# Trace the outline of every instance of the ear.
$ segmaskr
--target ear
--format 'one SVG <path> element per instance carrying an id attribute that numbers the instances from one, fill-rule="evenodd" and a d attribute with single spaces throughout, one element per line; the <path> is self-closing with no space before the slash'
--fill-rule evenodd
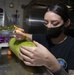
<path id="1" fill-rule="evenodd" d="M 71 21 L 72 20 L 68 19 L 65 24 L 65 27 L 68 27 L 70 25 Z"/>

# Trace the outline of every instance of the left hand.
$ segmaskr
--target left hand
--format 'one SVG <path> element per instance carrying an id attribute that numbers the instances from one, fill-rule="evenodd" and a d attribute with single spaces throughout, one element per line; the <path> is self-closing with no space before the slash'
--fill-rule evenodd
<path id="1" fill-rule="evenodd" d="M 23 61 L 26 65 L 31 66 L 45 66 L 46 67 L 54 73 L 55 72 L 60 69 L 61 66 L 60 65 L 57 60 L 54 56 L 50 51 L 47 51 L 49 50 L 42 45 L 35 41 L 34 42 L 36 46 L 37 47 L 35 47 L 21 46 L 20 49 L 21 53 L 20 51 L 20 54 L 23 59 Z"/>
<path id="2" fill-rule="evenodd" d="M 21 46 L 20 48 L 20 52 L 21 50 L 20 54 L 22 57 L 25 64 L 31 66 L 43 66 L 44 65 L 46 60 L 46 56 L 48 55 L 49 51 L 43 46 L 37 42 L 34 41 L 35 45 L 37 46 L 35 47 Z"/>

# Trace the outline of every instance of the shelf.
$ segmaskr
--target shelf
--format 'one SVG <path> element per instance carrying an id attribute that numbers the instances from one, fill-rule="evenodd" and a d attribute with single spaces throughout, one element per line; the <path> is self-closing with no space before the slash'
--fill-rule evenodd
<path id="1" fill-rule="evenodd" d="M 4 47 L 8 47 L 9 46 L 8 43 L 0 43 L 0 48 Z"/>

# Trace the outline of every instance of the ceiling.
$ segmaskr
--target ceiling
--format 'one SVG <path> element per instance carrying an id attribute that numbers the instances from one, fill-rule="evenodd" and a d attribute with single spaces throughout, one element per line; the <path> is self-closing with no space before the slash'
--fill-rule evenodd
<path id="1" fill-rule="evenodd" d="M 27 5 L 33 0 L 0 0 L 0 3 L 6 3 L 4 2 L 8 3 L 13 2 L 13 3 L 17 3 Z"/>
<path id="2" fill-rule="evenodd" d="M 65 4 L 74 6 L 74 0 L 32 0 L 32 2 L 36 4 L 47 5 L 59 3 L 64 3 Z"/>
<path id="3" fill-rule="evenodd" d="M 74 0 L 0 0 L 0 3 L 9 2 L 13 2 L 22 4 L 27 5 L 31 2 L 35 4 L 47 5 L 54 4 L 59 2 L 63 3 L 70 4 L 74 5 Z"/>

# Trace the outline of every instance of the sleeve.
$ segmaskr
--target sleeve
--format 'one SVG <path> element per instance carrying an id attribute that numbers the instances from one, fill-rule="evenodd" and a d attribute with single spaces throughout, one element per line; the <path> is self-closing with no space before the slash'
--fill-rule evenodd
<path id="1" fill-rule="evenodd" d="M 38 41 L 39 39 L 39 34 L 33 34 L 32 37 L 33 40 Z"/>
<path id="2" fill-rule="evenodd" d="M 45 34 L 33 34 L 32 37 L 32 39 L 36 41 L 41 43 L 45 38 Z"/>
<path id="3" fill-rule="evenodd" d="M 70 75 L 61 67 L 58 71 L 53 74 L 55 75 Z"/>

